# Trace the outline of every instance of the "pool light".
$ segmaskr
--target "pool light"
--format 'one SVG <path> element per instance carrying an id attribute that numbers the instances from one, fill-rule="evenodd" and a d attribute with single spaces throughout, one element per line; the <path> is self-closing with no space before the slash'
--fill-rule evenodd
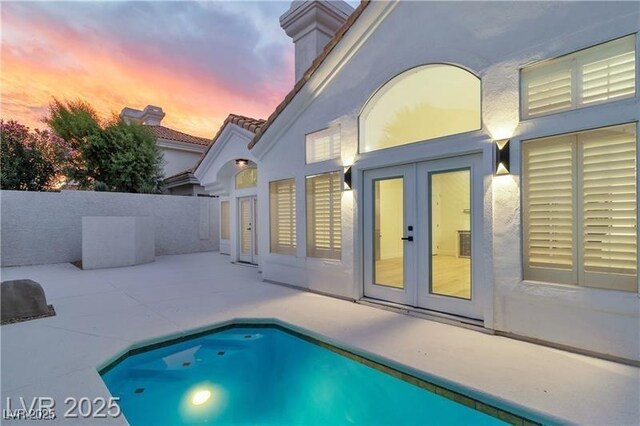
<path id="1" fill-rule="evenodd" d="M 191 401 L 193 405 L 198 406 L 203 404 L 207 402 L 211 397 L 211 391 L 206 389 L 202 389 L 194 392 Z"/>

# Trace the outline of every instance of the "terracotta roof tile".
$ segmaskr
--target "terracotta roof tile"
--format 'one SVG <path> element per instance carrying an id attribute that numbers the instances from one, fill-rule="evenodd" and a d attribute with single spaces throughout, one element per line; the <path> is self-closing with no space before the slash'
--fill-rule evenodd
<path id="1" fill-rule="evenodd" d="M 229 114 L 227 118 L 226 118 L 206 150 L 201 156 L 197 164 L 192 170 L 195 171 L 199 167 L 211 148 L 215 143 L 227 124 L 231 123 L 243 128 L 253 133 L 258 132 L 265 123 L 265 119 L 257 119 L 235 114 Z"/>
<path id="2" fill-rule="evenodd" d="M 300 80 L 295 84 L 293 89 L 287 94 L 282 102 L 277 106 L 275 110 L 257 132 L 249 145 L 249 149 L 253 148 L 270 126 L 293 99 L 324 61 L 334 48 L 341 40 L 372 0 L 361 0 L 359 5 L 347 19 L 342 26 L 324 48 L 322 53 L 316 58 Z"/>
<path id="3" fill-rule="evenodd" d="M 210 139 L 198 137 L 194 136 L 159 125 L 146 125 L 157 138 L 185 143 L 198 145 L 203 146 L 207 146 L 211 144 L 212 140 Z"/>

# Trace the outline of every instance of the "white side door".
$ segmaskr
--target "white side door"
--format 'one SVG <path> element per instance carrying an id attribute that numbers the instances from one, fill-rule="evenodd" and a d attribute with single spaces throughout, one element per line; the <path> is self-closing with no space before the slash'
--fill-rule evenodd
<path id="1" fill-rule="evenodd" d="M 255 263 L 254 257 L 255 251 L 255 230 L 254 230 L 255 205 L 254 201 L 255 197 L 243 197 L 238 199 L 238 249 L 238 257 L 241 262 Z"/>

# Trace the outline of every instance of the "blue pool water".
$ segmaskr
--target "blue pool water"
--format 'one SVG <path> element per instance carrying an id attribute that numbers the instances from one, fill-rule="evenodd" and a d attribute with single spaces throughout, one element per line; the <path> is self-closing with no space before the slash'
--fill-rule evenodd
<path id="1" fill-rule="evenodd" d="M 210 334 L 129 356 L 103 374 L 103 378 L 112 395 L 120 398 L 120 405 L 128 421 L 133 425 L 224 424 L 245 425 L 328 425 L 356 424 L 365 425 L 421 425 L 425 424 L 480 425 L 504 424 L 500 420 L 458 403 L 277 328 L 265 327 L 234 327 Z"/>

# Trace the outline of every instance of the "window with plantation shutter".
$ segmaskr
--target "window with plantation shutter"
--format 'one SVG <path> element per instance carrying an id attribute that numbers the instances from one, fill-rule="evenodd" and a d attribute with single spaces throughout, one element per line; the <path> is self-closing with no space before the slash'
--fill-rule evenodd
<path id="1" fill-rule="evenodd" d="M 529 66 L 522 70 L 522 116 L 526 118 L 579 108 L 585 106 L 635 96 L 636 90 L 636 35 L 631 35 L 576 52 L 565 56 Z"/>
<path id="2" fill-rule="evenodd" d="M 270 248 L 272 253 L 291 254 L 295 254 L 296 250 L 296 191 L 294 179 L 287 179 L 278 181 L 270 182 Z"/>
<path id="3" fill-rule="evenodd" d="M 636 150 L 637 145 L 636 124 L 634 123 L 536 140 L 523 143 L 523 204 L 524 272 L 525 279 L 631 291 L 637 291 L 637 179 Z"/>
<path id="4" fill-rule="evenodd" d="M 339 158 L 341 153 L 340 127 L 336 126 L 306 135 L 306 163 L 308 164 Z"/>
<path id="5" fill-rule="evenodd" d="M 229 201 L 220 201 L 220 227 L 221 225 L 220 234 L 220 240 L 230 240 L 230 226 L 229 205 Z"/>
<path id="6" fill-rule="evenodd" d="M 580 93 L 579 105 L 586 105 L 635 95 L 636 66 L 635 37 L 631 36 L 605 44 L 606 49 L 590 49 L 578 59 L 580 81 L 582 89 Z"/>
<path id="7" fill-rule="evenodd" d="M 526 261 L 525 270 L 529 280 L 572 282 L 575 275 L 574 232 L 573 216 L 574 212 L 573 190 L 574 182 L 573 157 L 574 138 L 569 136 L 556 138 L 544 141 L 524 143 L 523 148 L 523 177 L 525 184 L 523 188 L 525 231 L 525 257 Z"/>
<path id="8" fill-rule="evenodd" d="M 307 241 L 307 256 L 311 257 L 341 259 L 341 184 L 340 171 L 312 176 L 307 176 L 306 182 Z"/>
<path id="9" fill-rule="evenodd" d="M 525 114 L 527 116 L 541 115 L 569 109 L 572 107 L 572 76 L 571 67 L 569 61 L 562 61 L 562 62 L 544 67 L 538 70 L 527 70 L 523 72 L 524 84 Z"/>
<path id="10" fill-rule="evenodd" d="M 634 289 L 637 285 L 637 228 L 636 123 L 612 128 L 578 134 L 578 143 L 581 160 L 581 216 L 580 230 L 582 237 L 583 257 L 582 280 L 585 285 L 600 287 L 622 289 Z"/>

